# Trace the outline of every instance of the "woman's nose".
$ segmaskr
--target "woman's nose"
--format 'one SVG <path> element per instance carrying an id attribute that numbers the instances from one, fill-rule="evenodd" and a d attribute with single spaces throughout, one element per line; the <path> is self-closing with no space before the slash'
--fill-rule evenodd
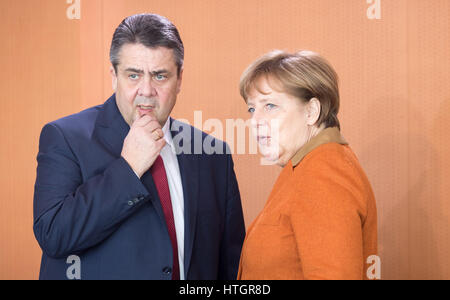
<path id="1" fill-rule="evenodd" d="M 255 109 L 254 113 L 252 115 L 252 123 L 254 123 L 256 127 L 266 126 L 269 122 L 269 120 L 263 110 Z"/>
<path id="2" fill-rule="evenodd" d="M 256 108 L 255 109 L 252 115 L 252 122 L 257 123 L 257 124 L 264 120 L 263 116 L 260 110 Z"/>
<path id="3" fill-rule="evenodd" d="M 268 119 L 262 114 L 256 111 L 255 112 L 252 116 L 251 123 L 253 128 L 257 133 L 258 131 L 258 135 L 263 134 L 261 133 L 267 134 L 269 129 L 268 123 Z"/>

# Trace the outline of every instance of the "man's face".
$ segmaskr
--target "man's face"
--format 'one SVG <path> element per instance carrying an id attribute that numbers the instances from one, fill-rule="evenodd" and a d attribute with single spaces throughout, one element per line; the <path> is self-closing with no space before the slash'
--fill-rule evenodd
<path id="1" fill-rule="evenodd" d="M 162 126 L 165 124 L 176 102 L 176 97 L 180 91 L 182 79 L 182 70 L 178 73 L 173 50 L 165 47 L 149 48 L 141 44 L 124 44 L 119 53 L 119 63 L 117 67 L 117 72 L 111 67 L 112 82 L 116 95 L 116 101 L 120 112 L 127 123 L 131 126 L 135 120 L 145 115 L 154 115 Z"/>

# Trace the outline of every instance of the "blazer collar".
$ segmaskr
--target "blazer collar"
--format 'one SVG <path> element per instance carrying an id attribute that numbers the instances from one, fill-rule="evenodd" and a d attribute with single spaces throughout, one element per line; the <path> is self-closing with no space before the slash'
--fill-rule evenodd
<path id="1" fill-rule="evenodd" d="M 336 126 L 331 128 L 327 128 L 322 131 L 303 146 L 300 149 L 293 157 L 291 161 L 294 168 L 303 160 L 303 158 L 315 149 L 322 145 L 329 143 L 336 143 L 344 145 L 349 145 L 342 136 L 339 129 Z"/>
<path id="2" fill-rule="evenodd" d="M 172 142 L 177 155 L 182 183 L 185 207 L 185 262 L 184 260 L 186 278 L 189 271 L 195 238 L 196 230 L 200 185 L 201 180 L 200 175 L 200 159 L 199 155 L 194 155 L 194 145 L 192 142 L 195 135 L 200 133 L 188 124 L 170 118 L 170 130 L 173 140 Z M 200 142 L 202 137 L 200 136 Z"/>
<path id="3" fill-rule="evenodd" d="M 103 109 L 100 112 L 96 122 L 99 126 L 120 129 L 123 131 L 129 131 L 129 125 L 125 121 L 119 110 L 116 101 L 116 97 L 114 93 L 103 105 Z"/>
<path id="4" fill-rule="evenodd" d="M 130 129 L 129 125 L 125 121 L 120 112 L 117 106 L 115 94 L 114 94 L 103 104 L 96 121 L 95 132 L 94 134 L 105 144 L 109 146 L 109 147 L 116 156 L 120 156 L 123 145 L 124 140 L 128 133 Z"/>

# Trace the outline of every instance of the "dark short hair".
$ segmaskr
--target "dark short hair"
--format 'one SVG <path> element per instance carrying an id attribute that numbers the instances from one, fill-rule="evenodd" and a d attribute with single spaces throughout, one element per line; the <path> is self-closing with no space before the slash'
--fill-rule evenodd
<path id="1" fill-rule="evenodd" d="M 340 123 L 337 116 L 339 111 L 340 101 L 338 82 L 338 75 L 328 61 L 317 53 L 310 51 L 302 51 L 295 53 L 289 53 L 284 51 L 276 50 L 266 54 L 254 62 L 245 70 L 240 79 L 240 94 L 247 103 L 249 92 L 255 89 L 260 92 L 262 92 L 256 83 L 263 75 L 267 79 L 274 79 L 282 91 L 294 96 L 306 103 L 313 98 L 318 99 L 321 105 L 321 112 L 318 120 L 316 124 L 318 126 L 325 124 L 325 128 L 332 127 L 338 127 L 340 130 Z"/>
<path id="2" fill-rule="evenodd" d="M 165 47 L 173 50 L 176 65 L 179 73 L 183 65 L 184 57 L 184 47 L 178 31 L 174 24 L 165 17 L 155 14 L 137 14 L 125 18 L 117 28 L 114 33 L 110 50 L 110 61 L 117 73 L 117 66 L 119 63 L 119 53 L 122 47 L 127 44 L 141 44 L 150 48 Z"/>

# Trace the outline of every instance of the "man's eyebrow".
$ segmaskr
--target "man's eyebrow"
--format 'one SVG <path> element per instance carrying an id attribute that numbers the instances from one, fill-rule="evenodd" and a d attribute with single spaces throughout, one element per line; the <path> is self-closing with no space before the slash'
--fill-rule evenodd
<path id="1" fill-rule="evenodd" d="M 169 71 L 165 69 L 160 69 L 162 70 L 156 70 L 149 73 L 153 76 L 155 76 L 163 74 L 170 74 L 170 72 Z M 134 68 L 130 67 L 132 68 L 129 68 L 125 69 L 125 72 L 130 72 L 135 73 L 142 74 L 146 73 L 143 70 Z"/>
<path id="2" fill-rule="evenodd" d="M 144 74 L 144 71 L 139 69 L 132 68 L 128 68 L 124 70 L 127 72 L 131 72 L 140 74 Z"/>
<path id="3" fill-rule="evenodd" d="M 162 70 L 156 70 L 150 73 L 154 76 L 164 74 L 170 74 L 170 72 L 169 71 L 165 69 L 160 69 Z"/>

